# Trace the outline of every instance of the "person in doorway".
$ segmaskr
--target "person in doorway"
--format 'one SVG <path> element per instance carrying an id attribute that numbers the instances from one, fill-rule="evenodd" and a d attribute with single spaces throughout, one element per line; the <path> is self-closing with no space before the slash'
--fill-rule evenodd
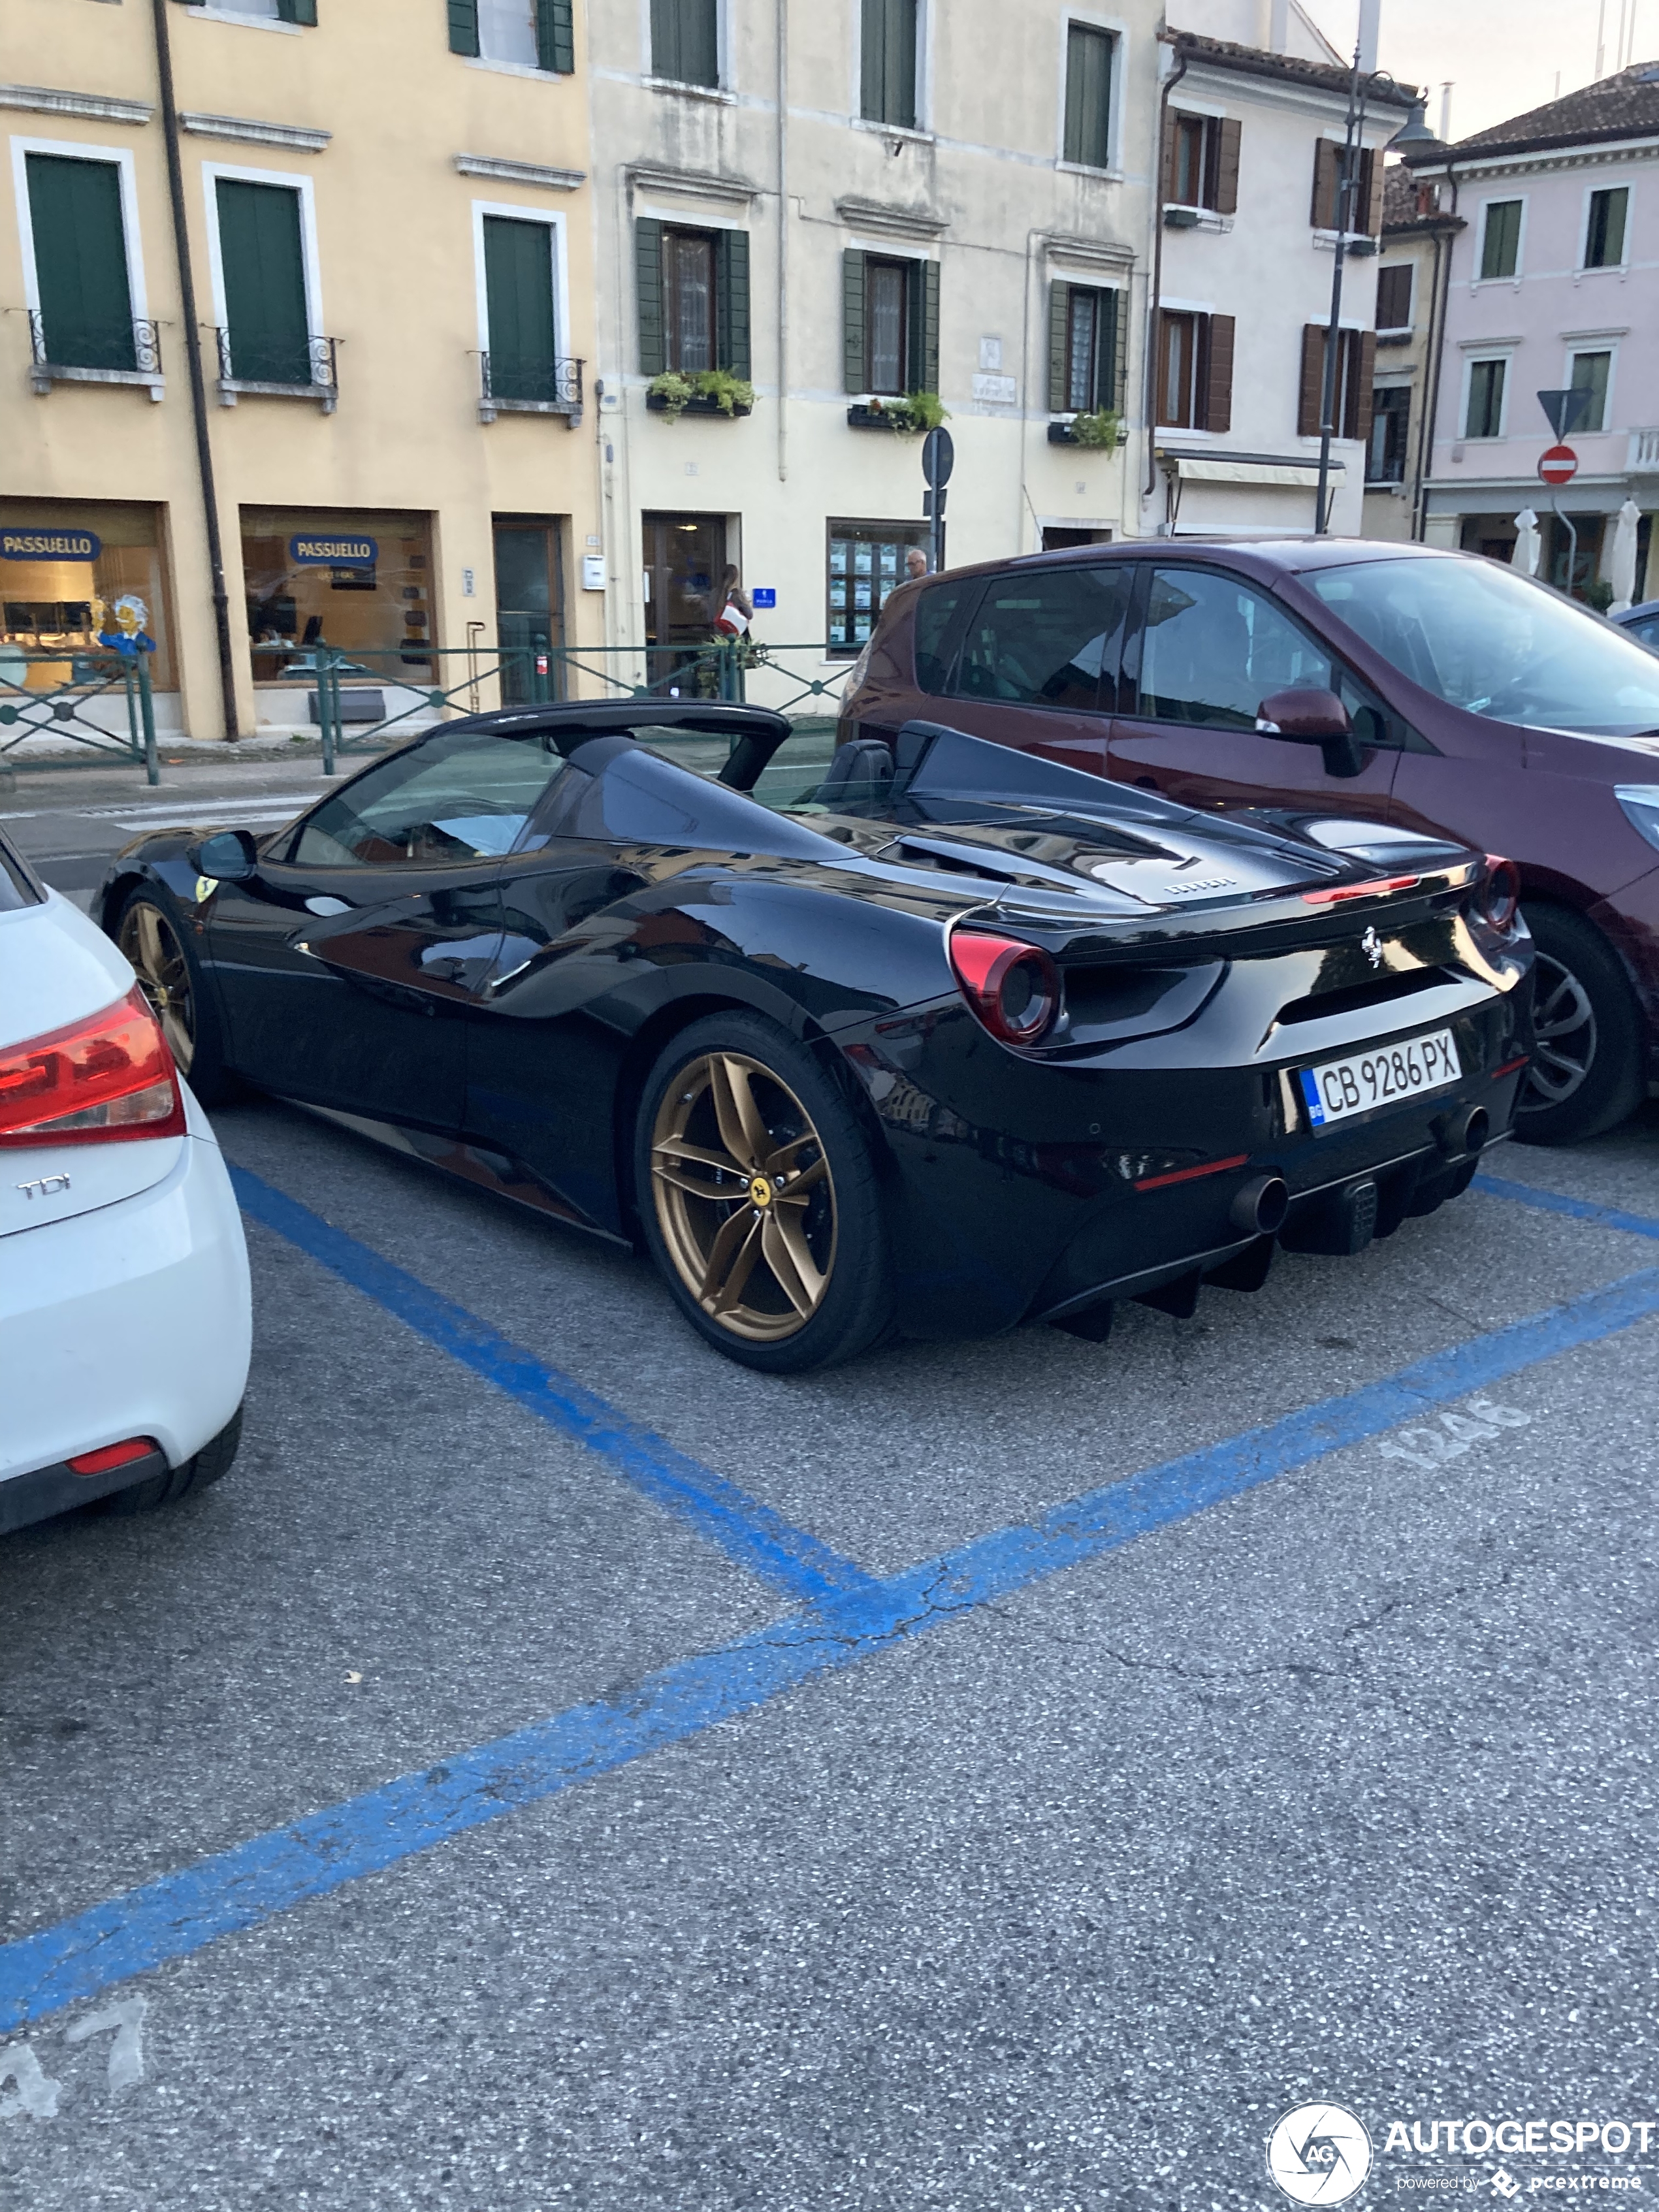
<path id="1" fill-rule="evenodd" d="M 929 563 L 927 553 L 920 545 L 911 545 L 906 554 L 907 580 L 915 580 L 929 574 Z"/>
<path id="2" fill-rule="evenodd" d="M 741 699 L 743 696 L 743 669 L 750 657 L 745 650 L 751 638 L 752 600 L 742 587 L 737 565 L 726 564 L 719 592 L 710 595 L 714 610 L 713 634 L 715 645 L 721 647 L 738 647 L 739 650 L 728 657 L 723 655 L 718 666 L 700 671 L 703 695 Z"/>

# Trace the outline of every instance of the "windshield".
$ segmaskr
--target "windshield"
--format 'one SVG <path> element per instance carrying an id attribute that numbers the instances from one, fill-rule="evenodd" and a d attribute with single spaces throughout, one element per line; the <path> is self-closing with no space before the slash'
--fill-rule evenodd
<path id="1" fill-rule="evenodd" d="M 1659 658 L 1583 610 L 1501 565 L 1484 562 L 1398 557 L 1318 571 L 1304 579 L 1333 613 L 1413 682 L 1450 704 L 1494 720 L 1525 726 L 1620 737 L 1659 730 Z"/>

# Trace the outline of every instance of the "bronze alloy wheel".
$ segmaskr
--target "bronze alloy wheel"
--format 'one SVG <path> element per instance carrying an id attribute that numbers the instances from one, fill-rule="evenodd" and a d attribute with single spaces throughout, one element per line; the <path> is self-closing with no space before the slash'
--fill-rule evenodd
<path id="1" fill-rule="evenodd" d="M 135 969 L 145 998 L 160 1023 L 180 1073 L 188 1076 L 195 1047 L 195 1010 L 191 976 L 183 947 L 169 919 L 148 899 L 136 899 L 121 919 L 118 937 L 119 949 Z"/>
<path id="2" fill-rule="evenodd" d="M 650 1155 L 655 1218 L 666 1250 L 681 1279 L 703 1311 L 732 1334 L 757 1343 L 775 1343 L 796 1335 L 819 1311 L 835 1266 L 837 1223 L 835 1188 L 823 1144 L 810 1115 L 786 1083 L 760 1062 L 739 1053 L 719 1051 L 688 1061 L 665 1093 L 653 1127 Z"/>

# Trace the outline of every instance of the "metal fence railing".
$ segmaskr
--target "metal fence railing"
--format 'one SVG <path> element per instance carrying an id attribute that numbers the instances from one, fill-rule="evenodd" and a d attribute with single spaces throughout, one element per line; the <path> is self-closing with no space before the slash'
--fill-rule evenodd
<path id="1" fill-rule="evenodd" d="M 0 645 L 0 764 L 9 769 L 62 766 L 64 744 L 119 765 L 143 765 L 149 785 L 160 782 L 153 695 L 147 655 L 110 649 L 28 649 Z M 28 740 L 56 740 L 50 751 L 38 743 L 30 750 Z M 94 711 L 100 704 L 106 709 L 101 720 Z"/>
<path id="2" fill-rule="evenodd" d="M 761 646 L 743 639 L 671 645 L 570 647 L 536 636 L 513 646 L 348 651 L 318 642 L 282 672 L 282 680 L 312 678 L 307 708 L 319 730 L 325 775 L 333 775 L 340 757 L 381 749 L 448 714 L 577 697 L 706 699 L 712 702 L 757 701 L 799 720 L 819 714 L 832 720 L 850 662 L 830 667 L 823 643 Z M 411 681 L 410 665 L 437 676 L 436 682 Z"/>

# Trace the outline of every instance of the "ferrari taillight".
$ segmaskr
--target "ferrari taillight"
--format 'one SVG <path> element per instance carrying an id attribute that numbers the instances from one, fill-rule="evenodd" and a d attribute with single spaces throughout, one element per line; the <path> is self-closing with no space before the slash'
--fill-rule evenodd
<path id="1" fill-rule="evenodd" d="M 1415 887 L 1422 879 L 1417 875 L 1398 875 L 1354 884 L 1325 888 L 1302 893 L 1303 902 L 1316 906 L 1328 905 L 1385 896 Z"/>
<path id="2" fill-rule="evenodd" d="M 985 1027 L 1005 1043 L 1027 1045 L 1036 1042 L 1052 1027 L 1060 1006 L 1060 982 L 1054 962 L 1043 948 L 977 930 L 957 929 L 951 933 L 949 948 L 951 963 L 965 998 Z"/>
<path id="3" fill-rule="evenodd" d="M 138 988 L 82 1021 L 23 1042 L 0 1048 L 0 1146 L 30 1146 L 137 1139 L 185 1133 L 184 1106 L 174 1065 L 163 1033 Z"/>

